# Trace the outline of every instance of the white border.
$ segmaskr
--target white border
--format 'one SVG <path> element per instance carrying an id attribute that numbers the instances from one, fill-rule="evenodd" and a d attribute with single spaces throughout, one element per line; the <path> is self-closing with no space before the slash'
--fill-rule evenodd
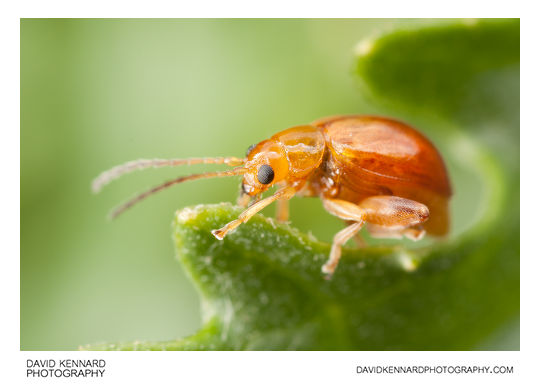
<path id="1" fill-rule="evenodd" d="M 420 382 L 426 380 L 509 381 L 538 378 L 537 360 L 538 336 L 538 286 L 539 254 L 533 250 L 536 245 L 536 218 L 539 212 L 534 194 L 539 190 L 537 148 L 539 136 L 538 109 L 539 69 L 537 31 L 533 2 L 524 2 L 455 0 L 449 3 L 417 0 L 368 2 L 352 2 L 337 0 L 327 3 L 306 1 L 298 2 L 280 0 L 264 3 L 249 1 L 203 1 L 182 3 L 178 1 L 120 2 L 99 0 L 87 4 L 71 1 L 24 1 L 2 5 L 2 52 L 2 126 L 2 229 L 1 287 L 2 297 L 2 350 L 9 353 L 0 360 L 3 368 L 0 374 L 1 382 L 19 382 L 24 380 L 26 358 L 81 358 L 82 354 L 106 359 L 108 366 L 106 377 L 98 382 L 118 382 L 122 379 L 170 382 L 179 378 L 208 379 L 233 379 L 237 382 L 274 382 L 278 379 L 342 382 L 382 382 L 393 380 Z M 162 16 L 189 17 L 438 17 L 522 17 L 522 76 L 525 80 L 522 85 L 521 173 L 523 177 L 521 201 L 522 241 L 521 297 L 522 301 L 521 352 L 238 352 L 115 353 L 111 352 L 19 352 L 19 345 L 19 271 L 20 233 L 19 216 L 20 198 L 19 183 L 20 167 L 19 100 L 19 17 L 158 17 Z M 491 376 L 461 375 L 457 376 L 427 375 L 420 376 L 384 375 L 364 377 L 353 372 L 357 364 L 457 364 L 461 362 L 471 365 L 477 363 L 514 365 L 516 372 L 512 375 Z"/>
<path id="2" fill-rule="evenodd" d="M 450 3 L 443 3 L 425 0 L 394 0 L 362 2 L 353 2 L 349 0 L 334 0 L 330 2 L 303 0 L 276 0 L 266 3 L 249 0 L 205 0 L 193 1 L 155 0 L 151 2 L 138 0 L 129 1 L 97 0 L 87 3 L 64 0 L 43 1 L 29 0 L 18 2 L 14 13 L 19 17 L 38 17 L 42 18 L 53 17 L 135 17 L 148 18 L 152 17 L 231 18 L 353 18 L 416 18 L 420 17 L 429 18 L 498 17 L 509 18 L 518 17 L 528 14 L 515 2 L 493 0 L 488 3 L 484 1 L 454 0 Z"/>
<path id="3" fill-rule="evenodd" d="M 178 379 L 193 379 L 193 382 L 207 382 L 262 383 L 275 384 L 280 382 L 291 383 L 318 382 L 325 383 L 383 383 L 392 381 L 422 383 L 444 383 L 458 380 L 468 382 L 523 382 L 524 374 L 519 363 L 519 352 L 489 353 L 466 352 L 271 352 L 97 352 L 31 352 L 21 354 L 18 364 L 19 375 L 26 375 L 26 359 L 87 359 L 102 358 L 106 360 L 106 370 L 104 378 L 94 379 L 61 379 L 67 382 L 77 381 L 95 383 L 143 382 L 154 383 L 179 383 Z M 510 374 L 453 373 L 445 374 L 428 373 L 420 374 L 357 374 L 357 366 L 453 366 L 514 366 L 514 373 Z M 26 380 L 32 382 L 53 381 L 40 378 Z"/>

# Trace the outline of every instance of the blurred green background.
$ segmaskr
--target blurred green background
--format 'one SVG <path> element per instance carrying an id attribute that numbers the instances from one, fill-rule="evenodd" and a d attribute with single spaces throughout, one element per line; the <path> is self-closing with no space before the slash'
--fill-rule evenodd
<path id="1" fill-rule="evenodd" d="M 383 31 L 412 25 L 444 23 L 444 20 L 54 20 L 22 19 L 21 24 L 21 350 L 76 349 L 79 345 L 101 341 L 168 340 L 193 334 L 201 325 L 198 295 L 174 258 L 171 226 L 174 210 L 189 205 L 235 200 L 238 193 L 239 179 L 204 180 L 170 189 L 132 209 L 112 223 L 105 218 L 111 208 L 141 190 L 175 176 L 214 168 L 208 166 L 144 171 L 119 180 L 94 197 L 90 191 L 90 181 L 102 171 L 125 161 L 141 158 L 243 155 L 247 147 L 291 126 L 303 124 L 328 115 L 360 113 L 389 114 L 366 100 L 353 77 L 353 50 L 358 41 Z M 291 221 L 304 232 L 311 231 L 319 240 L 329 241 L 342 224 L 322 210 L 318 199 L 293 199 Z M 464 231 L 473 219 L 479 195 L 473 174 L 449 164 L 456 195 L 453 200 L 453 230 Z M 273 215 L 273 208 L 267 208 L 264 214 Z M 441 139 L 429 132 L 436 144 Z"/>

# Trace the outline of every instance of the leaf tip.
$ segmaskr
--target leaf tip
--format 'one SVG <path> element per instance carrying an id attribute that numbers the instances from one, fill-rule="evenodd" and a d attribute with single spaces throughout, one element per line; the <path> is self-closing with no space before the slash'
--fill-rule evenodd
<path id="1" fill-rule="evenodd" d="M 188 224 L 188 223 L 193 221 L 198 216 L 200 209 L 199 205 L 194 207 L 187 207 L 177 211 L 175 215 L 176 221 L 177 223 L 182 224 Z"/>
<path id="2" fill-rule="evenodd" d="M 354 52 L 355 56 L 360 57 L 368 55 L 373 49 L 374 47 L 374 39 L 370 37 L 368 38 L 362 39 L 362 40 L 358 42 L 354 48 Z"/>
<path id="3" fill-rule="evenodd" d="M 417 259 L 413 254 L 406 251 L 406 250 L 402 250 L 396 254 L 396 259 L 398 263 L 404 271 L 409 272 L 413 272 L 418 268 L 419 264 L 419 263 Z"/>

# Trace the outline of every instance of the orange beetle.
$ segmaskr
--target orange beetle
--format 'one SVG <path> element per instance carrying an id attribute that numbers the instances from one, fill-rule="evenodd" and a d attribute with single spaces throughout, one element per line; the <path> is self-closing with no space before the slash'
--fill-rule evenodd
<path id="1" fill-rule="evenodd" d="M 448 204 L 452 192 L 445 165 L 438 151 L 428 139 L 410 126 L 398 121 L 381 117 L 356 115 L 324 118 L 307 125 L 287 129 L 249 148 L 246 158 L 226 157 L 209 158 L 136 160 L 116 167 L 101 174 L 93 183 L 93 190 L 97 192 L 104 185 L 123 174 L 138 169 L 153 167 L 199 164 L 224 164 L 237 167 L 231 170 L 198 174 L 177 178 L 144 192 L 113 211 L 113 218 L 144 198 L 167 187 L 186 181 L 203 178 L 243 175 L 242 190 L 238 203 L 247 209 L 235 220 L 211 232 L 220 241 L 230 232 L 274 201 L 278 202 L 277 219 L 285 222 L 288 218 L 288 200 L 295 195 L 320 198 L 326 211 L 346 221 L 347 226 L 335 235 L 329 258 L 322 268 L 323 272 L 330 275 L 335 271 L 341 255 L 341 246 L 365 225 L 371 236 L 381 238 L 400 238 L 404 236 L 413 240 L 420 240 L 425 233 L 436 236 L 444 236 L 449 230 Z M 261 194 L 274 185 L 279 187 L 274 194 L 261 200 Z"/>

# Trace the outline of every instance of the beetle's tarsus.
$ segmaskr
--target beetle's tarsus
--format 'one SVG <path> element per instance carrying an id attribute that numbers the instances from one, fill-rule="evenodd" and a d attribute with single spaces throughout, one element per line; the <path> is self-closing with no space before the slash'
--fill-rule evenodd
<path id="1" fill-rule="evenodd" d="M 219 240 L 223 240 L 226 234 L 226 232 L 221 229 L 215 229 L 217 230 L 212 230 L 211 232 L 214 237 Z"/>
<path id="2" fill-rule="evenodd" d="M 321 271 L 325 274 L 325 277 L 328 281 L 332 277 L 336 267 L 336 265 L 332 265 L 332 263 L 331 262 L 327 262 L 321 267 Z"/>

